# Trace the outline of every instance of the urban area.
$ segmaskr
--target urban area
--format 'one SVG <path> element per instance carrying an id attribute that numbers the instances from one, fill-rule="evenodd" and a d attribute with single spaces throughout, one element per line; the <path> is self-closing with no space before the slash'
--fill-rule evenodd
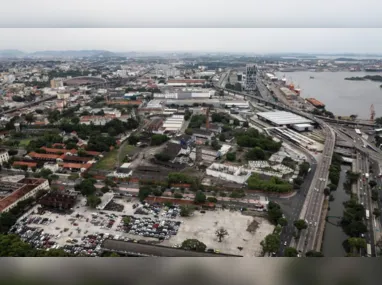
<path id="1" fill-rule="evenodd" d="M 25 57 L 0 57 L 0 256 L 77 256 L 110 257 L 136 256 L 287 257 L 325 257 L 326 233 L 331 226 L 341 230 L 346 238 L 329 241 L 345 248 L 343 256 L 376 257 L 381 256 L 382 158 L 382 118 L 376 116 L 374 106 L 370 106 L 370 118 L 360 119 L 357 115 L 337 116 L 325 108 L 325 103 L 315 98 L 307 98 L 298 86 L 280 74 L 301 71 L 319 72 L 360 71 L 370 72 L 370 76 L 348 79 L 382 81 L 374 72 L 382 70 L 382 60 L 349 61 L 345 58 L 326 59 L 271 56 L 255 57 L 207 54 L 203 56 L 188 54 L 171 54 L 160 56 L 125 56 L 103 51 L 81 52 L 68 56 L 43 52 Z M 336 190 L 343 186 L 349 197 L 335 213 Z"/>

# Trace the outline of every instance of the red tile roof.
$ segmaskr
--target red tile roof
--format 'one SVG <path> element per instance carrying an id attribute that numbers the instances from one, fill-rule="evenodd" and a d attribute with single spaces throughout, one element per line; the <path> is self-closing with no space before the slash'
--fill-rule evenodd
<path id="1" fill-rule="evenodd" d="M 62 153 L 60 154 L 71 152 L 69 153 L 76 154 L 77 152 L 77 150 L 75 149 L 67 150 L 69 149 L 60 149 L 52 148 L 42 147 L 40 148 L 44 150 L 48 153 L 54 153 L 58 154 Z"/>
<path id="2" fill-rule="evenodd" d="M 102 152 L 90 151 L 85 151 L 86 154 L 93 156 L 99 156 L 101 153 Z"/>
<path id="3" fill-rule="evenodd" d="M 36 167 L 37 165 L 37 163 L 35 162 L 29 162 L 19 161 L 15 161 L 13 164 L 13 166 L 26 166 L 31 167 L 29 168 Z"/>
<path id="4" fill-rule="evenodd" d="M 56 159 L 61 157 L 61 155 L 53 154 L 42 154 L 34 152 L 30 152 L 28 155 L 29 157 L 37 159 L 43 159 L 56 160 Z"/>
<path id="5" fill-rule="evenodd" d="M 65 161 L 71 161 L 82 162 L 84 163 L 89 161 L 93 159 L 89 157 L 88 157 L 70 156 L 72 155 L 68 156 L 66 155 L 62 157 L 62 160 Z"/>
<path id="6" fill-rule="evenodd" d="M 91 167 L 93 165 L 91 164 L 72 163 L 63 163 L 61 166 L 64 168 L 69 168 L 80 169 L 84 168 L 87 169 Z"/>

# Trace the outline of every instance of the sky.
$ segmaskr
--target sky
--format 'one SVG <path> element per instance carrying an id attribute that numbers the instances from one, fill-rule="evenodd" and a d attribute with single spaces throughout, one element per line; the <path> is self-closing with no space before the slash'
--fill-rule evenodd
<path id="1" fill-rule="evenodd" d="M 44 50 L 62 50 L 99 49 L 117 52 L 126 52 L 130 51 L 145 52 L 172 51 L 207 52 L 235 52 L 266 53 L 289 52 L 318 53 L 341 53 L 345 52 L 364 53 L 382 53 L 382 29 L 356 29 L 352 28 L 342 29 L 311 29 L 307 28 L 299 29 L 284 29 L 270 28 L 266 29 L 258 28 L 254 29 L 236 28 L 227 29 L 223 28 L 181 28 L 175 29 L 167 28 L 133 28 L 127 29 L 119 28 L 93 28 L 89 29 L 75 28 L 42 28 L 38 29 L 26 28 L 0 28 L 0 50 L 7 49 L 16 49 L 28 52 Z"/>

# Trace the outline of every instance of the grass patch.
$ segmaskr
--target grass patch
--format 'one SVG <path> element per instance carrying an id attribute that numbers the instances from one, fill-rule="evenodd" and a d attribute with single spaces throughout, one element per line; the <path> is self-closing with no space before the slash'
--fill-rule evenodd
<path id="1" fill-rule="evenodd" d="M 118 153 L 118 150 L 116 149 L 112 150 L 112 151 L 105 155 L 106 156 L 99 161 L 99 162 L 94 165 L 93 169 L 100 170 L 113 170 L 116 164 L 117 157 Z"/>
<path id="2" fill-rule="evenodd" d="M 132 145 L 126 144 L 122 150 L 121 151 L 121 157 L 123 158 L 127 155 L 131 155 L 136 148 L 137 147 Z"/>
<path id="3" fill-rule="evenodd" d="M 31 140 L 32 139 L 22 139 L 21 141 L 20 139 L 19 146 L 23 147 L 27 147 L 29 144 Z"/>

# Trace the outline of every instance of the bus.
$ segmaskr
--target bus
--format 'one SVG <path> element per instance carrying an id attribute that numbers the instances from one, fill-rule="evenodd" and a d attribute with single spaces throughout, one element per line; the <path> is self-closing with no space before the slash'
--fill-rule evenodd
<path id="1" fill-rule="evenodd" d="M 367 257 L 371 257 L 371 244 L 367 244 Z"/>
<path id="2" fill-rule="evenodd" d="M 359 129 L 355 129 L 356 134 L 361 135 L 362 135 L 361 131 Z"/>

